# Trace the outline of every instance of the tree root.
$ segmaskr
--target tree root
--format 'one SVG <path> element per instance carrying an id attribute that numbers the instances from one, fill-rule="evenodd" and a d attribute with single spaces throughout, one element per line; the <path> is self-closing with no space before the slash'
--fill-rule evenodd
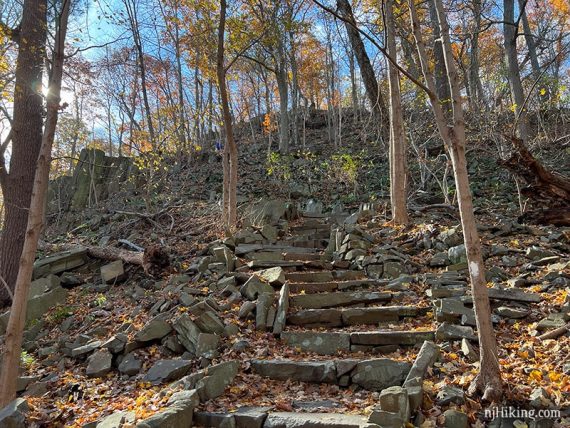
<path id="1" fill-rule="evenodd" d="M 487 374 L 482 371 L 480 371 L 470 385 L 468 391 L 469 395 L 474 396 L 482 393 L 482 401 L 489 402 L 498 402 L 501 400 L 503 393 L 503 386 L 501 378 L 493 375 L 489 373 Z"/>

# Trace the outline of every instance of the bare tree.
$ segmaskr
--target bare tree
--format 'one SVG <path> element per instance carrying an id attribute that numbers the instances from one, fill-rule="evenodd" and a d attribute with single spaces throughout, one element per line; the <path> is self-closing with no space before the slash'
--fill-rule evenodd
<path id="1" fill-rule="evenodd" d="M 387 136 L 389 127 L 388 118 L 388 112 L 373 68 L 360 35 L 356 21 L 354 17 L 352 8 L 348 0 L 337 0 L 337 8 L 340 15 L 344 18 L 346 30 L 353 50 L 355 54 L 367 95 L 373 110 L 377 116 L 383 133 Z"/>
<path id="2" fill-rule="evenodd" d="M 393 222 L 397 224 L 407 224 L 409 220 L 406 206 L 407 194 L 407 177 L 406 142 L 402 110 L 399 72 L 395 65 L 390 62 L 388 64 L 390 96 L 390 144 L 389 148 L 390 174 L 390 187 L 392 218 Z M 395 26 L 393 12 L 394 5 L 393 0 L 386 0 L 385 14 L 386 40 L 388 53 L 393 59 L 397 59 L 397 52 L 395 36 Z"/>
<path id="3" fill-rule="evenodd" d="M 225 47 L 224 49 L 226 17 L 226 0 L 220 0 L 220 14 L 218 30 L 217 65 L 217 75 L 223 115 L 223 120 L 226 139 L 223 155 L 223 218 L 225 225 L 229 228 L 235 227 L 237 220 L 237 203 L 236 199 L 237 187 L 237 162 L 238 160 L 236 144 L 234 139 L 232 119 L 226 82 Z"/>
<path id="4" fill-rule="evenodd" d="M 452 101 L 452 121 L 449 125 L 437 94 L 435 78 L 429 66 L 427 53 L 414 0 L 408 0 L 413 30 L 422 70 L 429 92 L 428 94 L 439 132 L 450 153 L 457 188 L 458 200 L 470 275 L 480 350 L 480 370 L 470 387 L 470 393 L 483 392 L 483 399 L 494 401 L 498 400 L 502 393 L 502 384 L 500 366 L 498 359 L 496 339 L 491 320 L 491 311 L 481 250 L 481 244 L 474 214 L 465 153 L 466 149 L 465 122 L 463 113 L 459 78 L 452 53 L 448 24 L 441 0 L 434 0 L 443 46 L 443 51 Z"/>

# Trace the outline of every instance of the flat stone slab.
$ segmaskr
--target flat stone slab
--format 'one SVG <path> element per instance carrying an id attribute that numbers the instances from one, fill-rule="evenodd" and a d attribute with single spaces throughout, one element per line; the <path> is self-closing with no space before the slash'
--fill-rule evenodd
<path id="1" fill-rule="evenodd" d="M 302 325 L 308 327 L 338 327 L 352 325 L 376 324 L 382 322 L 394 322 L 404 317 L 415 317 L 425 313 L 429 308 L 419 308 L 412 306 L 386 306 L 384 307 L 355 308 L 335 309 L 337 308 L 318 309 L 303 309 L 289 315 L 287 319 L 288 323 L 294 325 Z"/>
<path id="2" fill-rule="evenodd" d="M 354 308 L 344 309 L 341 311 L 342 321 L 343 325 L 351 325 L 374 324 L 382 322 L 398 321 L 401 317 L 415 317 L 421 314 L 422 311 L 419 308 L 411 306 L 386 306 L 388 307 Z"/>
<path id="3" fill-rule="evenodd" d="M 360 287 L 383 286 L 387 285 L 389 281 L 385 281 L 369 279 L 357 279 L 353 280 L 337 281 L 338 280 L 319 282 L 295 283 L 290 284 L 292 294 L 293 293 L 299 293 L 302 291 L 307 294 L 322 292 L 342 291 Z"/>
<path id="4" fill-rule="evenodd" d="M 367 418 L 362 416 L 327 413 L 299 413 L 278 412 L 274 413 L 269 413 L 265 422 L 262 428 L 360 428 L 367 425 Z"/>
<path id="5" fill-rule="evenodd" d="M 339 327 L 343 325 L 342 318 L 342 313 L 339 309 L 308 309 L 300 310 L 292 314 L 287 317 L 287 323 L 294 325 L 302 325 L 306 327 Z"/>
<path id="6" fill-rule="evenodd" d="M 276 245 L 254 244 L 241 244 L 236 247 L 235 252 L 235 256 L 242 256 L 249 253 L 259 251 L 267 252 L 290 253 L 316 253 L 320 250 L 309 248 L 296 247 L 289 245 Z"/>
<path id="7" fill-rule="evenodd" d="M 87 259 L 87 249 L 84 247 L 78 247 L 73 249 L 57 253 L 39 260 L 34 263 L 33 280 L 51 273 L 52 274 L 56 274 L 79 267 L 86 263 Z"/>
<path id="8" fill-rule="evenodd" d="M 289 283 L 298 283 L 296 282 L 305 283 L 309 283 L 330 282 L 334 280 L 333 275 L 331 271 L 325 271 L 321 272 L 286 272 L 286 278 Z"/>
<path id="9" fill-rule="evenodd" d="M 304 266 L 304 262 L 302 261 L 275 260 L 270 261 L 264 260 L 253 260 L 248 262 L 247 266 L 252 269 L 259 268 L 285 267 L 300 267 Z"/>
<path id="10" fill-rule="evenodd" d="M 306 352 L 314 352 L 321 355 L 335 355 L 339 350 L 346 351 L 350 349 L 350 333 L 320 332 L 283 332 L 280 337 L 288 346 L 297 347 Z"/>
<path id="11" fill-rule="evenodd" d="M 351 343 L 355 345 L 372 345 L 376 346 L 383 345 L 414 345 L 426 341 L 433 341 L 435 338 L 435 333 L 432 331 L 386 331 L 384 332 L 359 332 L 351 333 L 350 336 Z"/>
<path id="12" fill-rule="evenodd" d="M 392 293 L 386 292 L 364 292 L 337 292 L 313 294 L 309 294 L 292 296 L 290 300 L 291 307 L 295 307 L 313 309 L 329 308 L 359 304 L 368 304 L 392 300 Z"/>
<path id="13" fill-rule="evenodd" d="M 336 383 L 337 379 L 336 374 L 336 368 L 334 362 L 330 361 L 320 361 L 310 362 L 283 360 L 251 360 L 251 367 L 254 372 L 262 376 L 277 380 L 289 380 L 305 382 L 322 383 Z"/>
<path id="14" fill-rule="evenodd" d="M 488 288 L 489 298 L 497 300 L 503 300 L 520 302 L 529 303 L 539 303 L 542 299 L 540 295 L 536 293 L 526 292 L 520 289 L 511 288 L 507 289 L 493 288 Z"/>
<path id="15" fill-rule="evenodd" d="M 159 360 L 151 367 L 145 376 L 144 380 L 154 383 L 158 383 L 176 380 L 185 375 L 190 369 L 192 365 L 192 361 L 186 360 Z"/>

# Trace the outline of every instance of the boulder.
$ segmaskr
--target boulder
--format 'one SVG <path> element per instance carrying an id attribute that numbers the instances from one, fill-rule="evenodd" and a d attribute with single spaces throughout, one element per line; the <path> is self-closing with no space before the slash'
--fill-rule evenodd
<path id="1" fill-rule="evenodd" d="M 455 409 L 448 409 L 443 413 L 444 419 L 444 428 L 466 428 L 469 426 L 468 421 L 468 416 L 464 413 Z"/>
<path id="2" fill-rule="evenodd" d="M 91 355 L 87 360 L 88 364 L 86 371 L 86 375 L 89 377 L 102 377 L 111 371 L 112 359 L 112 355 L 108 349 L 101 349 Z"/>
<path id="3" fill-rule="evenodd" d="M 380 406 L 383 411 L 393 413 L 397 413 L 403 421 L 407 422 L 409 420 L 411 413 L 408 396 L 408 392 L 405 388 L 398 386 L 392 386 L 381 391 L 379 396 Z"/>
<path id="4" fill-rule="evenodd" d="M 178 334 L 178 338 L 184 347 L 191 353 L 195 353 L 198 339 L 200 333 L 201 333 L 200 329 L 190 318 L 187 314 L 181 314 L 172 324 L 173 328 Z"/>
<path id="5" fill-rule="evenodd" d="M 59 285 L 46 292 L 35 296 L 29 299 L 27 303 L 26 318 L 26 323 L 32 320 L 40 318 L 51 309 L 57 305 L 65 303 L 67 295 L 67 291 Z M 9 311 L 4 313 L 0 317 L 0 335 L 5 333 L 9 317 Z"/>
<path id="6" fill-rule="evenodd" d="M 448 249 L 448 253 L 447 254 L 451 264 L 456 264 L 465 263 L 467 262 L 467 258 L 466 249 L 464 244 L 460 244 L 462 245 L 455 246 Z"/>
<path id="7" fill-rule="evenodd" d="M 234 414 L 234 416 L 236 423 L 236 428 L 262 428 L 268 413 L 271 407 L 251 407 L 247 406 L 239 408 Z"/>
<path id="8" fill-rule="evenodd" d="M 120 428 L 126 425 L 133 424 L 135 421 L 135 412 L 131 411 L 120 411 L 112 414 L 104 418 L 99 422 L 97 423 L 95 428 Z"/>
<path id="9" fill-rule="evenodd" d="M 245 297 L 250 300 L 255 300 L 259 294 L 266 293 L 273 293 L 274 291 L 273 287 L 265 282 L 255 275 L 252 275 L 240 289 L 241 294 Z"/>
<path id="10" fill-rule="evenodd" d="M 111 284 L 120 282 L 127 278 L 124 269 L 123 263 L 120 259 L 113 262 L 102 266 L 100 270 L 102 281 L 107 284 Z"/>
<path id="11" fill-rule="evenodd" d="M 477 341 L 477 337 L 474 333 L 473 328 L 468 326 L 463 326 L 450 324 L 444 321 L 438 328 L 436 332 L 436 339 L 441 341 L 454 340 L 460 340 L 465 338 L 472 341 Z"/>
<path id="12" fill-rule="evenodd" d="M 224 393 L 226 387 L 232 383 L 239 369 L 239 362 L 235 360 L 232 360 L 209 367 L 201 379 L 197 381 L 196 385 L 200 398 L 201 402 L 216 398 Z"/>
<path id="13" fill-rule="evenodd" d="M 87 249 L 83 247 L 78 247 L 73 249 L 57 253 L 39 260 L 34 263 L 33 280 L 50 274 L 56 274 L 76 268 L 86 263 L 88 259 L 87 254 Z"/>
<path id="14" fill-rule="evenodd" d="M 192 361 L 186 360 L 159 360 L 151 367 L 145 376 L 146 381 L 157 384 L 160 383 L 179 379 L 189 371 L 192 365 Z"/>
<path id="15" fill-rule="evenodd" d="M 261 270 L 255 273 L 257 276 L 261 278 L 264 282 L 268 283 L 274 286 L 282 286 L 285 282 L 285 274 L 282 267 L 272 267 L 272 268 Z"/>
<path id="16" fill-rule="evenodd" d="M 22 398 L 17 398 L 11 402 L 5 407 L 0 410 L 0 427 L 5 428 L 26 428 L 26 424 L 25 415 L 28 409 L 28 405 L 26 400 Z"/>
<path id="17" fill-rule="evenodd" d="M 368 390 L 377 391 L 381 391 L 386 388 L 393 386 L 401 386 L 409 372 L 411 367 L 410 363 L 394 361 L 389 359 L 375 359 L 362 361 L 357 364 L 351 375 L 352 382 Z"/>
<path id="18" fill-rule="evenodd" d="M 201 331 L 201 332 L 221 335 L 224 333 L 224 329 L 225 325 L 215 313 L 211 312 L 206 312 L 201 315 L 195 320 L 195 324 Z"/>
<path id="19" fill-rule="evenodd" d="M 440 355 L 440 348 L 434 343 L 430 341 L 425 341 L 422 346 L 403 384 L 404 387 L 415 386 L 421 386 L 425 375 L 430 367 L 436 362 Z"/>
<path id="20" fill-rule="evenodd" d="M 161 339 L 172 331 L 172 327 L 167 320 L 170 318 L 171 314 L 165 313 L 167 314 L 160 314 L 156 316 L 150 320 L 144 325 L 142 329 L 135 334 L 135 340 L 142 342 L 146 342 Z"/>
<path id="21" fill-rule="evenodd" d="M 263 293 L 258 296 L 256 308 L 256 330 L 261 331 L 266 331 L 268 324 L 267 322 L 268 318 L 268 314 L 269 310 L 273 303 L 274 299 L 274 293 L 273 291 L 270 293 Z"/>
<path id="22" fill-rule="evenodd" d="M 136 358 L 134 354 L 130 353 L 125 356 L 121 362 L 118 367 L 119 372 L 126 375 L 130 376 L 134 376 L 140 372 L 142 366 L 142 362 Z"/>
<path id="23" fill-rule="evenodd" d="M 201 357 L 212 358 L 213 354 L 216 352 L 220 342 L 220 337 L 215 334 L 199 333 L 196 351 L 197 356 Z"/>

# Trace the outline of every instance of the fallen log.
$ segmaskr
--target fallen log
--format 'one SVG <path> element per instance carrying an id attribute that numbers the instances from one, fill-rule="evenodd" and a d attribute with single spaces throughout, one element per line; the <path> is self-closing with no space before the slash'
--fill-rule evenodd
<path id="1" fill-rule="evenodd" d="M 523 195 L 547 208 L 542 208 L 527 212 L 519 218 L 519 222 L 534 222 L 544 224 L 551 224 L 559 226 L 570 226 L 570 178 L 558 173 L 548 171 L 529 151 L 522 140 L 514 137 L 510 137 L 513 145 L 514 151 L 510 158 L 499 162 L 499 164 L 510 170 L 513 174 L 520 178 L 527 184 L 521 191 Z"/>
<path id="2" fill-rule="evenodd" d="M 539 340 L 555 339 L 565 334 L 569 331 L 570 331 L 570 323 L 566 324 L 566 325 L 550 331 L 538 337 Z"/>
<path id="3" fill-rule="evenodd" d="M 125 263 L 143 267 L 144 272 L 148 275 L 153 276 L 159 276 L 170 264 L 170 258 L 167 251 L 162 247 L 158 245 L 153 245 L 148 247 L 142 252 L 132 251 L 110 247 L 89 247 L 87 251 L 90 257 L 111 261 L 120 260 Z"/>

